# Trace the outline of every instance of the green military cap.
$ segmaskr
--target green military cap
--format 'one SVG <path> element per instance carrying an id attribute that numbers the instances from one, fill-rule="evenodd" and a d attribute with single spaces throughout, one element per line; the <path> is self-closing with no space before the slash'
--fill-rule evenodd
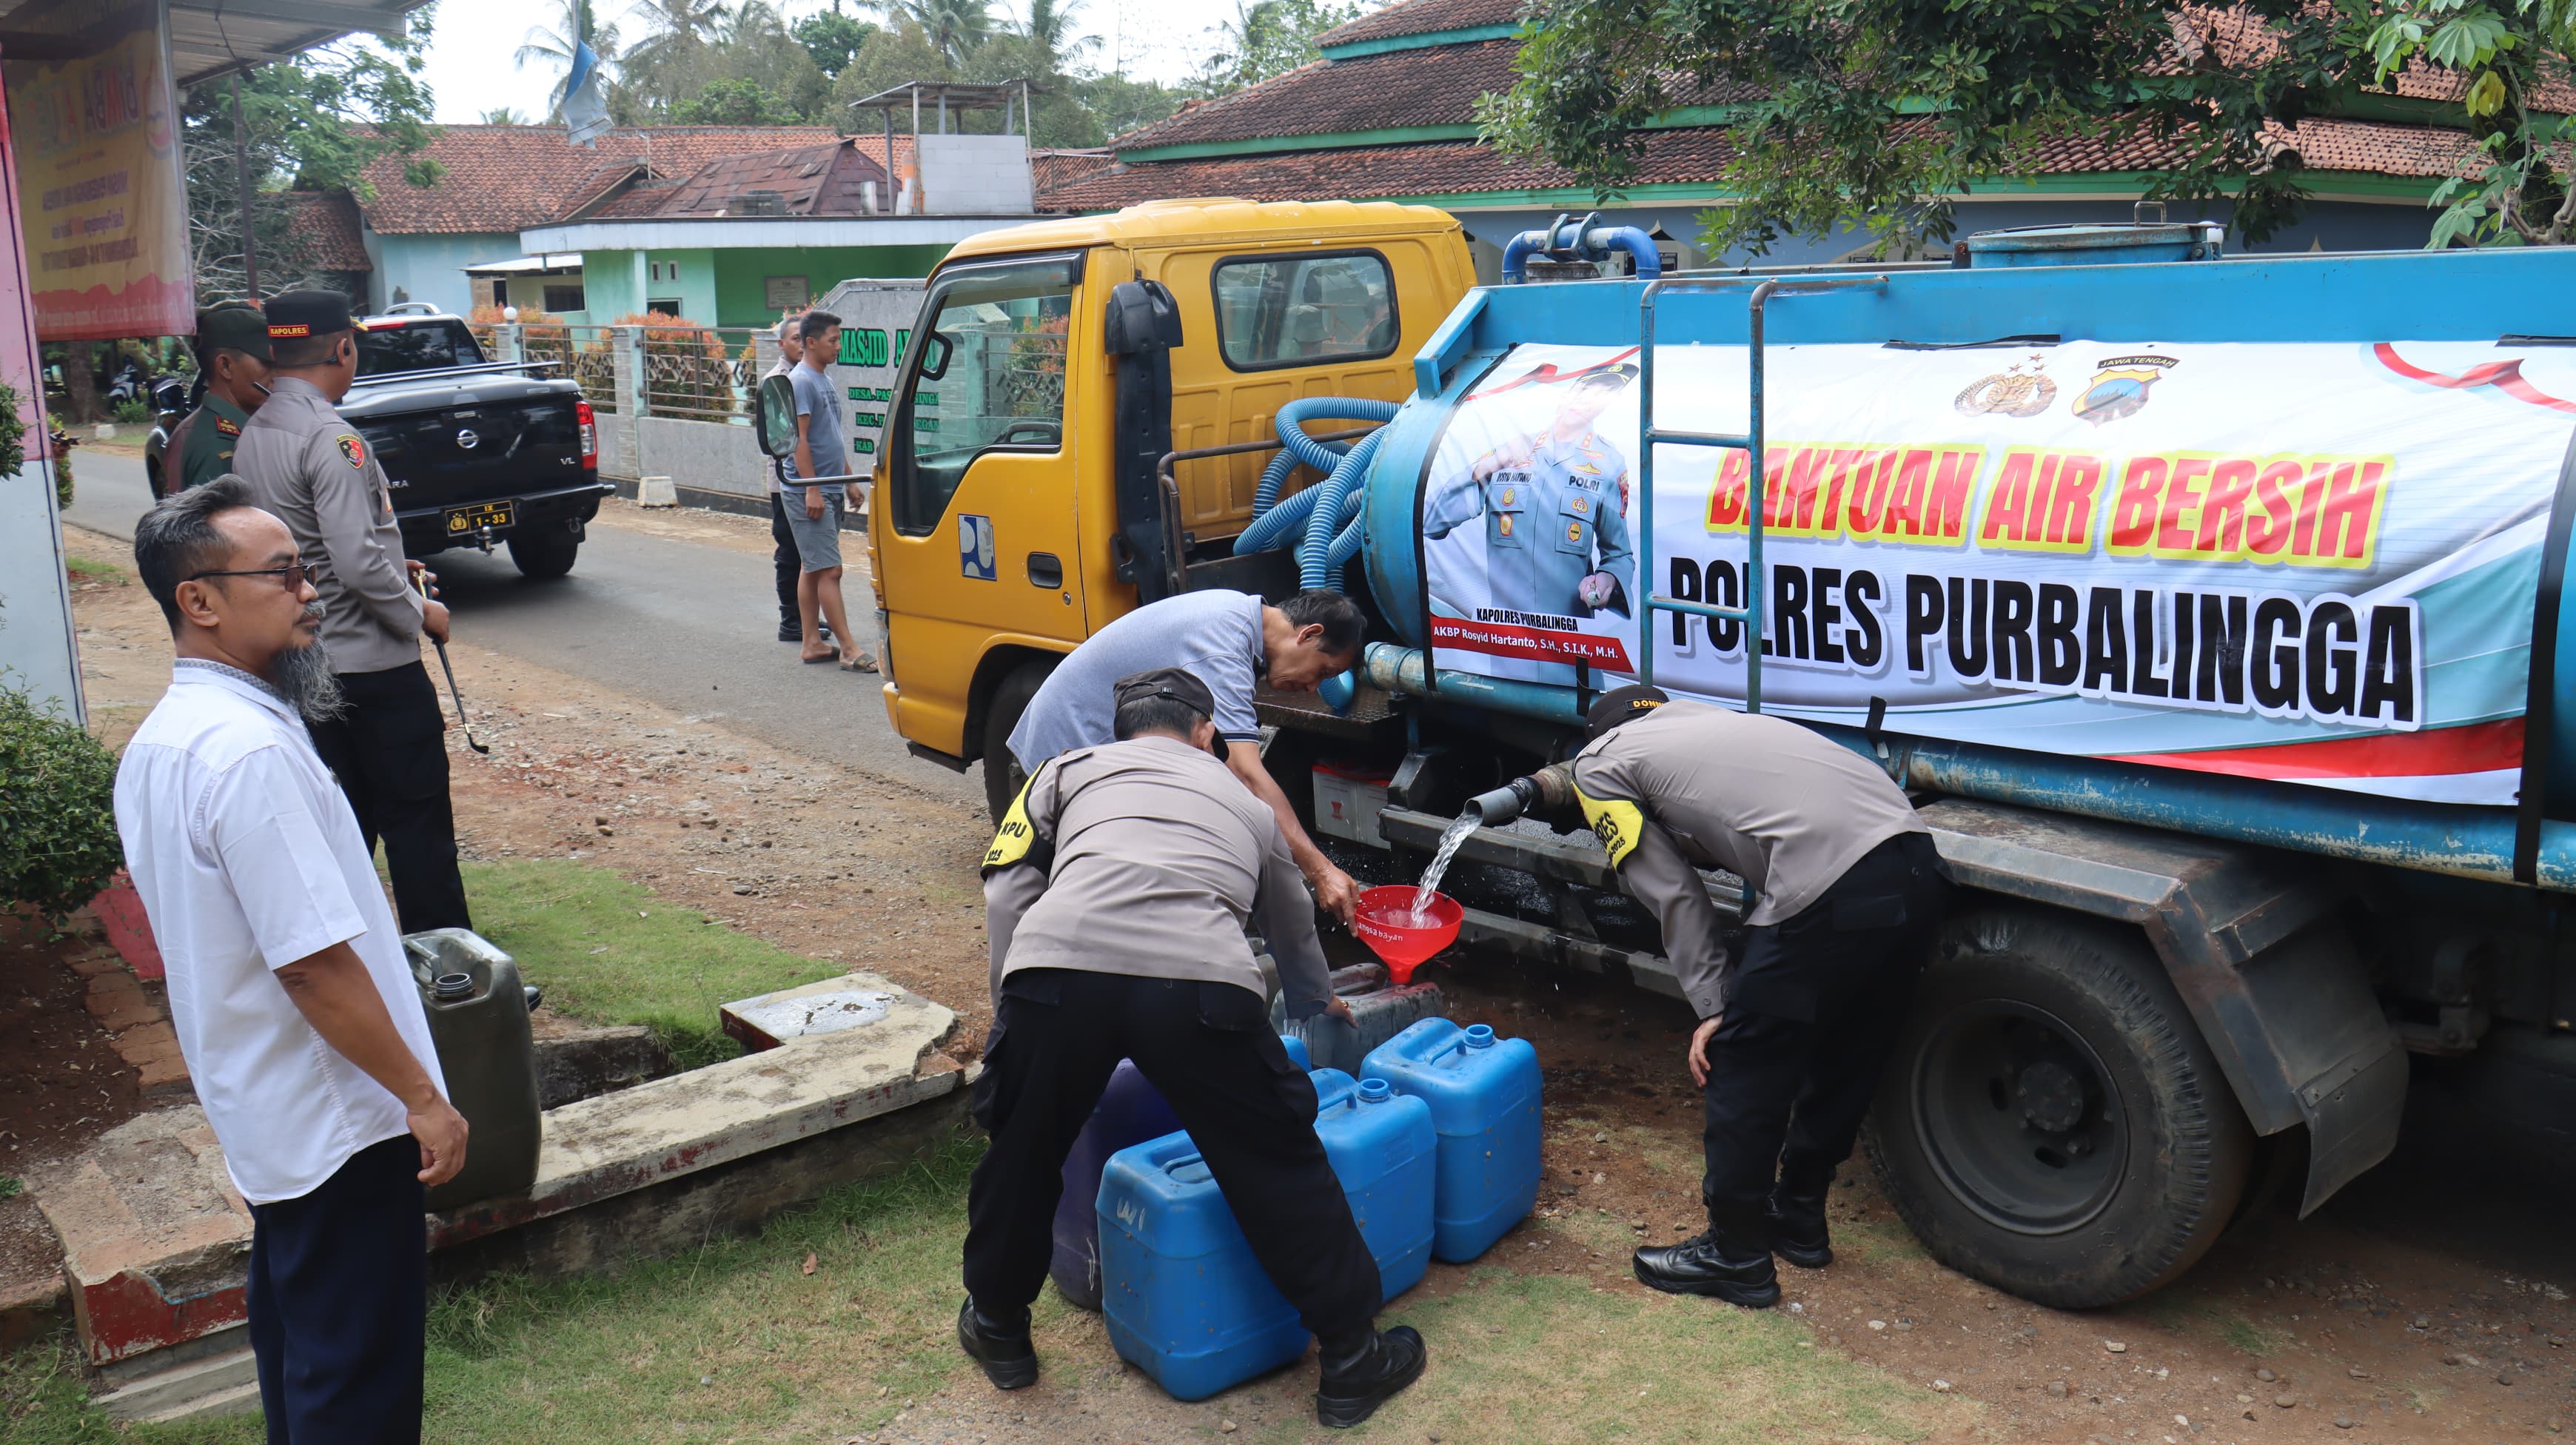
<path id="1" fill-rule="evenodd" d="M 218 302 L 196 312 L 196 336 L 201 347 L 232 349 L 266 361 L 271 359 L 268 322 L 259 303 L 241 299 L 231 299 Z"/>

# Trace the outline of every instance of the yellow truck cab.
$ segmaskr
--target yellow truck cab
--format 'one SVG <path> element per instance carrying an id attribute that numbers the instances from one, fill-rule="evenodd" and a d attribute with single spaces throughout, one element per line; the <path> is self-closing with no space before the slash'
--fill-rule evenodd
<path id="1" fill-rule="evenodd" d="M 930 277 L 888 414 L 869 531 L 889 716 L 914 753 L 959 770 L 982 758 L 997 816 L 1016 787 L 1006 741 L 1029 697 L 1063 654 L 1130 609 L 1177 591 L 1224 586 L 1276 596 L 1296 587 L 1280 552 L 1234 558 L 1231 540 L 1249 525 L 1265 450 L 1164 463 L 1169 454 L 1271 440 L 1278 408 L 1307 395 L 1401 400 L 1412 391 L 1410 360 L 1475 281 L 1459 223 L 1434 208 L 1383 203 L 1264 203 L 1200 198 L 988 232 L 960 244 Z"/>

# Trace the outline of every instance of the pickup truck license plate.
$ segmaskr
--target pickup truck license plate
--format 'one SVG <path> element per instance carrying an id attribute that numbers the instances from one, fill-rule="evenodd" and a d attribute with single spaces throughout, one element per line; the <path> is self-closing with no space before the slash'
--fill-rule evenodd
<path id="1" fill-rule="evenodd" d="M 513 525 L 515 518 L 515 502 L 506 500 L 447 510 L 445 531 L 452 536 L 466 535 L 485 527 L 505 529 Z"/>

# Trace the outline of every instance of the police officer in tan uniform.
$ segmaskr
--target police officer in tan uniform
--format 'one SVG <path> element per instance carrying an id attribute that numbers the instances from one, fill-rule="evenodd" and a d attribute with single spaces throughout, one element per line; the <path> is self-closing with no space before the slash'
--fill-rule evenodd
<path id="1" fill-rule="evenodd" d="M 1950 896 L 1948 873 L 1908 798 L 1873 761 L 1795 722 L 1671 698 L 1651 685 L 1609 691 L 1587 714 L 1587 743 L 1573 760 L 1479 799 L 1488 822 L 1507 815 L 1504 795 L 1537 802 L 1565 783 L 1605 847 L 1623 888 L 1656 915 L 1683 993 L 1699 1017 L 1685 1061 L 1705 1100 L 1703 1195 L 1710 1228 L 1681 1244 L 1636 1250 L 1633 1269 L 1641 1282 L 1665 1292 L 1707 1295 L 1752 1308 L 1780 1298 L 1773 1255 L 1810 1269 L 1831 1263 L 1824 1196 L 1854 1140 Z M 1744 880 L 1744 938 L 1731 948 L 1699 869 L 1725 869 Z"/>
<path id="2" fill-rule="evenodd" d="M 996 1015 L 972 1107 L 993 1140 L 970 1183 L 959 1342 L 998 1388 L 1019 1389 L 1038 1378 L 1028 1312 L 1047 1275 L 1064 1161 L 1122 1057 L 1133 1061 L 1189 1129 L 1262 1269 L 1321 1342 L 1317 1418 L 1330 1428 L 1356 1425 L 1421 1374 L 1426 1351 L 1416 1330 L 1374 1328 L 1383 1283 L 1314 1128 L 1318 1097 L 1268 1024 L 1265 983 L 1244 930 L 1256 918 L 1276 957 L 1281 988 L 1293 1017 L 1338 1011 L 1302 877 L 1271 809 L 1238 782 L 1221 759 L 1212 691 L 1192 672 L 1164 667 L 1116 680 L 1112 743 L 1068 751 L 1043 764 L 1008 812 L 984 866 Z"/>
<path id="3" fill-rule="evenodd" d="M 337 292 L 282 292 L 265 309 L 276 378 L 266 402 L 243 429 L 234 462 L 262 507 L 287 522 L 326 608 L 320 634 L 348 704 L 339 718 L 312 726 L 315 747 L 345 789 L 370 848 L 382 839 L 402 931 L 471 926 L 457 861 L 442 713 L 419 652 L 423 633 L 442 643 L 448 636 L 448 609 L 415 590 L 385 476 L 365 438 L 334 409 L 356 379 L 358 356 L 349 302 Z"/>

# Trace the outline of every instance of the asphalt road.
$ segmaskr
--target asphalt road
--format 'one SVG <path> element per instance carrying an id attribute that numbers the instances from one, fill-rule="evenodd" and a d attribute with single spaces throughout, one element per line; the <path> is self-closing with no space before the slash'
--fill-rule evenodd
<path id="1" fill-rule="evenodd" d="M 541 583 L 521 578 L 504 552 L 448 551 L 431 559 L 459 639 L 563 671 L 753 735 L 774 746 L 816 756 L 836 756 L 931 794 L 980 808 L 984 798 L 979 774 L 958 775 L 910 756 L 886 720 L 878 678 L 796 663 L 797 648 L 777 641 L 774 591 L 766 556 L 594 526 L 569 577 Z M 65 521 L 125 539 L 150 501 L 141 460 L 87 448 L 76 454 L 76 495 Z M 853 577 L 847 585 L 855 626 L 864 615 L 865 583 Z"/>

